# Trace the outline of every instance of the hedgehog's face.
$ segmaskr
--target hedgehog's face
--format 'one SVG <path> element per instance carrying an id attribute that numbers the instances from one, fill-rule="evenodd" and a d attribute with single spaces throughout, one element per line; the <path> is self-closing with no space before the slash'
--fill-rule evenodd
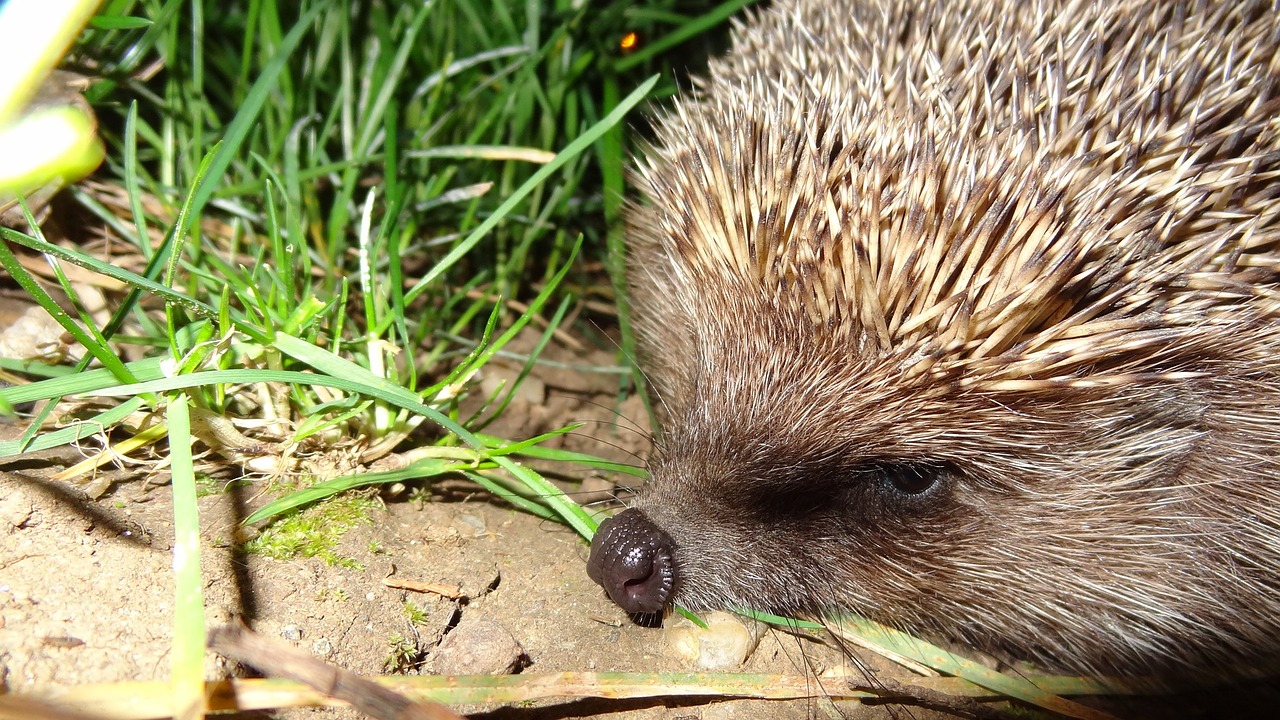
<path id="1" fill-rule="evenodd" d="M 787 395 L 785 373 L 775 370 L 757 375 L 783 384 L 740 390 L 770 398 L 775 412 L 754 416 L 744 398 L 692 391 L 650 462 L 651 481 L 634 506 L 603 526 L 592 547 L 589 572 L 624 609 L 638 613 L 659 612 L 671 602 L 694 609 L 738 607 L 785 613 L 851 610 L 920 630 L 930 630 L 995 651 L 1006 644 L 1022 657 L 1048 657 L 1037 636 L 1083 631 L 1082 616 L 1118 625 L 1134 621 L 1115 597 L 1131 593 L 1136 613 L 1177 578 L 1156 576 L 1151 556 L 1179 550 L 1171 510 L 1185 490 L 1177 477 L 1200 435 L 1195 422 L 1204 408 L 1179 389 L 1065 393 L 1016 406 L 1011 398 L 945 397 L 887 408 L 884 399 L 838 387 L 827 398 L 810 383 L 807 404 Z M 1026 617 L 1040 614 L 1045 626 L 1028 627 Z"/>
<path id="2" fill-rule="evenodd" d="M 960 469 L 946 460 L 913 460 L 832 455 L 816 458 L 748 451 L 710 468 L 677 460 L 682 454 L 672 448 L 651 463 L 651 483 L 632 510 L 670 537 L 674 576 L 672 600 L 689 608 L 743 607 L 779 612 L 814 612 L 841 607 L 875 608 L 876 598 L 888 595 L 902 601 L 917 591 L 903 586 L 895 575 L 927 575 L 931 557 L 948 550 L 964 520 Z"/>
<path id="3" fill-rule="evenodd" d="M 592 548 L 589 572 L 626 611 L 657 612 L 670 602 L 697 609 L 739 606 L 778 612 L 818 611 L 841 607 L 874 608 L 886 593 L 900 601 L 916 593 L 908 578 L 928 573 L 940 554 L 948 553 L 973 520 L 963 467 L 945 455 L 906 457 L 885 452 L 864 440 L 841 439 L 819 447 L 810 439 L 780 438 L 740 418 L 726 422 L 717 433 L 703 425 L 692 432 L 670 431 L 650 462 L 651 480 L 634 507 L 604 525 Z"/>

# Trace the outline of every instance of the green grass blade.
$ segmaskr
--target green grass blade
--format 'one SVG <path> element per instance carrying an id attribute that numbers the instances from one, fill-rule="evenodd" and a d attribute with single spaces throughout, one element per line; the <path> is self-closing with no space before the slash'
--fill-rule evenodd
<path id="1" fill-rule="evenodd" d="M 274 54 L 262 69 L 232 122 L 227 127 L 222 141 L 207 170 L 208 176 L 219 181 L 202 184 L 190 207 L 192 215 L 198 215 L 215 192 L 217 186 L 226 175 L 233 158 L 238 154 L 246 138 L 257 123 L 260 112 L 267 102 L 291 55 L 310 28 L 315 19 L 329 4 L 328 0 L 319 0 L 301 16 L 295 25 L 274 50 Z"/>
<path id="2" fill-rule="evenodd" d="M 601 138 L 597 151 L 604 181 L 603 198 L 607 232 L 605 261 L 613 289 L 618 320 L 620 349 L 630 368 L 632 385 L 638 393 L 650 422 L 650 432 L 657 432 L 657 416 L 652 410 L 651 400 L 643 371 L 634 360 L 637 356 L 636 342 L 632 328 L 625 270 L 627 253 L 625 243 L 626 232 L 623 211 L 625 204 L 625 167 L 627 162 L 622 127 L 615 127 Z M 614 107 L 617 103 L 618 90 L 616 78 L 610 77 L 605 81 L 603 101 L 606 107 Z"/>
<path id="3" fill-rule="evenodd" d="M 517 454 L 531 458 L 569 464 L 570 463 L 582 464 L 606 471 L 622 473 L 637 477 L 647 477 L 647 472 L 640 466 L 606 460 L 593 455 L 560 449 L 539 447 L 534 441 L 540 442 L 563 432 L 556 432 L 539 436 L 530 440 L 517 443 L 509 443 L 504 439 L 482 434 L 477 435 L 490 448 L 503 448 L 504 452 Z"/>
<path id="4" fill-rule="evenodd" d="M 0 398 L 11 404 L 30 402 L 89 392 L 118 385 L 120 381 L 111 371 L 104 369 L 95 369 L 61 376 L 29 384 L 0 388 Z M 125 364 L 135 382 L 146 382 L 164 377 L 160 367 L 164 359 L 156 357 Z"/>
<path id="5" fill-rule="evenodd" d="M 414 48 L 417 35 L 435 4 L 428 2 L 423 4 L 407 27 L 402 30 L 403 35 L 386 77 L 382 81 L 364 120 L 364 127 L 355 147 L 355 154 L 363 155 L 372 147 L 375 134 L 383 127 L 382 118 L 392 98 L 392 94 L 403 75 L 410 53 Z M 387 138 L 387 142 L 394 142 L 395 138 Z"/>
<path id="6" fill-rule="evenodd" d="M 483 222 L 424 275 L 422 279 L 406 294 L 404 300 L 407 305 L 434 282 L 450 267 L 466 254 L 505 217 L 514 207 L 562 166 L 588 148 L 609 129 L 621 121 L 628 111 L 645 98 L 658 81 L 659 76 L 652 76 L 624 99 L 611 112 L 572 142 L 551 161 L 542 167 L 514 192 Z"/>
<path id="7" fill-rule="evenodd" d="M 15 281 L 79 343 L 117 378 L 122 382 L 133 382 L 134 379 L 122 362 L 106 344 L 77 324 L 30 275 L 21 265 L 6 244 L 0 242 L 0 263 Z M 10 240 L 12 235 L 22 235 L 6 228 L 0 228 L 0 235 Z M 55 247 L 41 239 L 40 244 Z"/>
<path id="8" fill-rule="evenodd" d="M 849 614 L 834 619 L 831 623 L 872 643 L 946 674 L 962 678 L 974 684 L 1066 716 L 1086 720 L 1108 720 L 1111 716 L 1094 709 L 1066 699 L 1038 687 L 1030 680 L 1021 676 L 1003 673 L 962 657 L 905 633 L 858 616 Z M 1081 678 L 1082 683 L 1097 684 L 1092 679 Z"/>
<path id="9" fill-rule="evenodd" d="M 81 393 L 86 396 L 97 397 L 125 397 L 144 392 L 168 392 L 224 383 L 250 383 L 273 382 L 323 386 L 371 396 L 415 412 L 438 414 L 438 411 L 423 404 L 411 393 L 396 386 L 365 382 L 330 375 L 284 370 L 229 369 L 196 372 L 172 377 L 163 377 L 141 383 L 109 387 Z"/>
<path id="10" fill-rule="evenodd" d="M 36 452 L 72 444 L 92 435 L 102 433 L 119 423 L 144 405 L 143 399 L 136 397 L 94 417 L 57 430 L 37 434 L 31 439 L 22 438 L 12 441 L 0 442 L 0 457 L 12 457 L 28 452 Z"/>
<path id="11" fill-rule="evenodd" d="M 215 144 L 214 149 L 203 157 L 194 178 L 192 187 L 186 196 L 175 220 L 172 235 L 172 248 L 167 269 L 165 274 L 164 285 L 171 289 L 174 288 L 178 268 L 182 260 L 182 251 L 189 233 L 189 227 L 195 215 L 194 201 L 201 188 L 208 184 L 210 167 L 218 152 L 219 145 Z M 174 311 L 174 305 L 166 304 L 165 311 L 168 332 L 171 339 L 177 336 L 179 329 L 179 323 Z M 175 360 L 180 360 L 180 349 L 171 341 L 170 346 Z"/>
<path id="12" fill-rule="evenodd" d="M 75 373 L 74 368 L 62 365 L 51 365 L 35 360 L 17 359 L 0 357 L 0 370 L 4 370 L 25 375 L 44 378 L 54 378 Z M 0 388 L 1 393 L 6 388 Z"/>
<path id="13" fill-rule="evenodd" d="M 560 519 L 551 509 L 525 498 L 498 482 L 480 473 L 472 472 L 465 472 L 466 476 L 497 497 L 509 503 L 519 510 L 546 520 L 556 520 Z"/>
<path id="14" fill-rule="evenodd" d="M 137 245 L 145 257 L 150 257 L 152 250 L 149 240 L 147 219 L 143 209 L 138 174 L 137 141 L 138 103 L 135 101 L 131 103 L 125 119 L 123 158 L 123 178 L 128 197 Z"/>
<path id="15" fill-rule="evenodd" d="M 597 521 L 583 508 L 567 496 L 557 487 L 529 468 L 514 463 L 502 456 L 495 456 L 494 460 L 500 464 L 519 481 L 531 490 L 566 523 L 589 542 L 593 537 L 598 525 Z"/>
<path id="16" fill-rule="evenodd" d="M 280 382 L 325 386 L 371 396 L 424 416 L 456 435 L 476 449 L 484 452 L 486 446 L 479 438 L 436 409 L 424 404 L 412 393 L 372 374 L 365 369 L 295 338 L 286 337 L 282 352 L 301 351 L 297 359 L 311 358 L 318 363 L 312 366 L 325 373 L 329 367 L 335 369 L 344 377 L 290 371 L 242 370 L 206 371 L 102 390 L 87 394 L 98 396 L 125 396 L 145 392 L 164 392 L 220 383 Z M 593 536 L 597 523 L 588 513 L 552 484 L 533 471 L 497 453 L 490 458 L 536 493 L 557 515 L 588 540 Z"/>
<path id="17" fill-rule="evenodd" d="M 345 381 L 357 392 L 363 392 L 366 387 L 370 392 L 365 393 L 386 400 L 392 396 L 411 403 L 420 404 L 418 396 L 410 391 L 384 378 L 378 376 L 360 365 L 291 335 L 284 333 L 276 333 L 272 345 L 283 353 L 310 366 L 320 372 L 333 378 Z"/>
<path id="18" fill-rule="evenodd" d="M 269 503 L 251 514 L 244 522 L 249 524 L 268 519 L 279 514 L 323 499 L 344 491 L 366 486 L 426 478 L 473 468 L 477 465 L 470 461 L 460 462 L 454 459 L 436 458 L 426 458 L 394 471 L 353 474 L 320 482 Z"/>
<path id="19" fill-rule="evenodd" d="M 192 719 L 203 717 L 204 696 L 203 665 L 205 650 L 205 627 L 202 589 L 199 526 L 193 461 L 191 451 L 190 420 L 186 395 L 179 393 L 169 401 L 166 412 L 175 528 L 174 550 L 175 598 L 171 669 L 175 718 Z"/>
<path id="20" fill-rule="evenodd" d="M 87 269 L 128 284 L 137 289 L 157 295 L 197 315 L 205 317 L 216 317 L 216 311 L 210 306 L 186 295 L 172 290 L 164 285 L 119 267 L 111 265 L 81 252 L 52 244 L 0 226 L 0 237 L 38 252 L 45 253 Z M 110 337 L 104 328 L 104 335 Z M 2 252 L 8 252 L 7 248 Z"/>

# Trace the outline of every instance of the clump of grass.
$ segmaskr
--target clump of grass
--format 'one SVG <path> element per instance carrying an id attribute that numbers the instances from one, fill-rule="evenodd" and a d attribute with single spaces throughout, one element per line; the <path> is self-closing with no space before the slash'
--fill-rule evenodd
<path id="1" fill-rule="evenodd" d="M 584 209 L 601 210 L 599 194 L 581 189 L 597 143 L 652 86 L 653 82 L 606 108 L 573 86 L 596 56 L 574 36 L 586 12 L 528 6 L 514 14 L 497 3 L 493 22 L 467 2 L 383 5 L 350 0 L 287 6 L 259 2 L 206 14 L 203 4 L 111 3 L 73 52 L 99 79 L 92 88 L 109 153 L 97 179 L 74 190 L 76 198 L 109 238 L 110 262 L 88 249 L 56 245 L 37 232 L 1 231 L 7 241 L 102 274 L 128 288 L 109 317 L 95 317 L 60 271 L 52 293 L 16 263 L 9 270 L 77 338 L 84 358 L 69 375 L 32 362 L 49 380 L 5 391 L 0 400 L 11 405 L 76 395 L 98 398 L 76 412 L 86 424 L 56 432 L 40 432 L 59 403 L 48 402 L 22 438 L 0 448 L 3 455 L 73 443 L 92 432 L 115 428 L 115 447 L 69 473 L 87 473 L 116 455 L 164 442 L 167 410 L 176 392 L 190 399 L 191 433 L 213 452 L 200 458 L 199 471 L 229 464 L 259 478 L 308 477 L 329 481 L 254 516 L 256 520 L 352 487 L 464 471 L 528 510 L 554 490 L 510 458 L 525 447 L 474 434 L 499 416 L 517 388 L 507 387 L 476 410 L 462 410 L 474 376 L 517 333 L 535 320 L 544 326 L 544 343 L 573 308 L 573 297 L 559 293 L 580 245 Z M 545 515 L 563 518 L 589 536 L 593 522 L 570 503 L 552 501 Z M 410 456 L 396 454 L 409 437 L 427 445 Z M 503 300 L 524 299 L 517 312 Z"/>
<path id="2" fill-rule="evenodd" d="M 670 93 L 674 85 L 642 80 L 644 52 L 622 62 L 613 43 L 629 29 L 654 38 L 702 22 L 674 12 L 675 0 L 637 9 L 628 2 L 475 3 L 464 0 L 412 3 L 329 0 L 213 4 L 142 0 L 108 0 L 71 50 L 69 65 L 88 76 L 106 161 L 91 179 L 70 189 L 78 210 L 62 211 L 60 226 L 82 230 L 66 238 L 0 227 L 0 262 L 14 281 L 55 318 L 71 339 L 61 358 L 0 360 L 0 368 L 40 380 L 0 389 L 0 411 L 31 408 L 23 436 L 0 444 L 0 458 L 68 445 L 94 435 L 108 438 L 111 448 L 62 474 L 78 480 L 119 456 L 157 452 L 174 485 L 177 592 L 173 707 L 198 715 L 203 645 L 197 494 L 212 489 L 196 477 L 239 475 L 253 482 L 285 479 L 303 489 L 260 510 L 251 520 L 285 515 L 254 542 L 260 552 L 334 553 L 316 539 L 324 512 L 358 516 L 358 495 L 300 511 L 301 506 L 362 486 L 462 473 L 525 511 L 566 522 L 588 538 L 595 527 L 590 517 L 517 457 L 594 463 L 593 459 L 540 447 L 554 433 L 530 439 L 497 438 L 481 432 L 507 407 L 516 386 L 469 405 L 472 381 L 515 334 L 537 326 L 545 343 L 582 308 L 581 297 L 605 284 L 604 276 L 573 263 L 585 241 L 597 261 L 621 213 L 623 116 L 646 96 Z M 66 272 L 74 264 L 99 276 L 98 288 Z M 23 253 L 45 255 L 48 271 L 19 261 Z M 106 295 L 106 311 L 86 299 L 89 288 Z"/>

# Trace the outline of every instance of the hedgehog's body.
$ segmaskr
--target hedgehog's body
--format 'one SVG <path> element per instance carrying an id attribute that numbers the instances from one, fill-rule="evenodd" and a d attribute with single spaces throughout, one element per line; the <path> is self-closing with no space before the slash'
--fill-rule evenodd
<path id="1" fill-rule="evenodd" d="M 671 601 L 696 608 L 739 606 L 790 612 L 847 608 L 914 630 L 946 635 L 1007 657 L 1038 659 L 1060 669 L 1142 672 L 1274 658 L 1280 645 L 1280 361 L 1280 12 L 1269 3 L 780 0 L 736 31 L 734 49 L 663 123 L 639 181 L 649 203 L 633 215 L 630 281 L 638 337 L 664 420 L 647 488 L 628 513 L 632 525 L 598 538 L 589 569 L 625 608 L 650 611 Z M 667 569 L 674 571 L 674 593 L 660 589 Z"/>

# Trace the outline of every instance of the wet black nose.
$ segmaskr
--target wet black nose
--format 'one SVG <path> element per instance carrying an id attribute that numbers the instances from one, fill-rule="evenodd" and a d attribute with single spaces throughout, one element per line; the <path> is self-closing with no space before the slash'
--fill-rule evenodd
<path id="1" fill-rule="evenodd" d="M 657 613 L 662 611 L 670 600 L 675 580 L 675 570 L 673 556 L 675 546 L 673 540 L 638 510 L 628 509 L 607 520 L 601 524 L 593 540 L 587 565 L 588 575 L 605 589 L 610 598 L 626 611 L 633 613 Z"/>

